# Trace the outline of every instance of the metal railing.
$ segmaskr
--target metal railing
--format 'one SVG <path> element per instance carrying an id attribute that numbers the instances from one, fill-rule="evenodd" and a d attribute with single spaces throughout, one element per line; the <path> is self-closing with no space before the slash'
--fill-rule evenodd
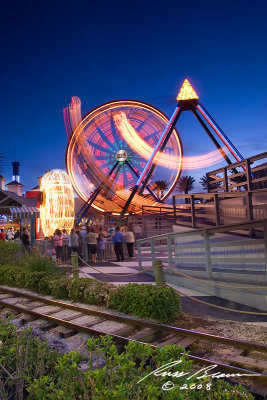
<path id="1" fill-rule="evenodd" d="M 192 226 L 193 228 L 210 225 L 214 225 L 218 226 L 222 225 L 246 222 L 267 218 L 267 189 L 263 189 L 259 191 L 248 191 L 229 193 L 206 193 L 182 195 L 177 195 L 173 196 L 173 200 L 175 219 L 176 223 L 183 223 Z M 177 203 L 178 198 L 180 200 L 184 199 L 186 202 L 182 204 Z"/>
<path id="2" fill-rule="evenodd" d="M 146 268 L 149 264 L 154 263 L 156 259 L 162 260 L 169 270 L 168 273 L 172 275 L 177 271 L 184 272 L 192 276 L 199 276 L 210 279 L 225 279 L 246 282 L 266 282 L 267 278 L 267 220 L 261 220 L 248 223 L 238 224 L 215 228 L 191 230 L 185 232 L 164 234 L 144 239 L 138 240 L 137 246 L 139 265 L 140 269 Z M 252 229 L 255 235 L 252 239 L 249 234 Z"/>

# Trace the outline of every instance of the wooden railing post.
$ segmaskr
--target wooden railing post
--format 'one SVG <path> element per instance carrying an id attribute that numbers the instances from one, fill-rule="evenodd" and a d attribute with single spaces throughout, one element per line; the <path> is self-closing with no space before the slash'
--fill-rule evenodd
<path id="1" fill-rule="evenodd" d="M 227 169 L 226 166 L 223 170 L 224 174 L 224 191 L 227 192 L 229 191 L 228 184 L 228 180 Z"/>
<path id="2" fill-rule="evenodd" d="M 209 194 L 210 190 L 209 179 L 209 175 L 210 174 L 206 173 L 206 177 L 207 187 L 207 191 Z"/>
<path id="3" fill-rule="evenodd" d="M 208 278 L 211 278 L 212 276 L 212 265 L 211 260 L 210 241 L 210 236 L 207 230 L 204 230 L 203 234 L 204 242 L 205 258 L 206 274 Z"/>
<path id="4" fill-rule="evenodd" d="M 252 195 L 252 192 L 247 192 L 246 195 L 246 204 L 247 214 L 247 218 L 250 220 L 248 221 L 253 221 L 254 218 L 253 213 Z"/>
<path id="5" fill-rule="evenodd" d="M 247 185 L 248 191 L 251 191 L 253 188 L 251 172 L 251 164 L 250 159 L 247 159 L 245 164 L 246 166 Z"/>
<path id="6" fill-rule="evenodd" d="M 157 287 L 161 287 L 165 285 L 166 282 L 165 281 L 163 269 L 163 265 L 161 260 L 155 260 L 153 261 L 154 273 L 156 285 Z"/>
<path id="7" fill-rule="evenodd" d="M 196 228 L 196 223 L 195 208 L 194 199 L 194 195 L 191 195 L 190 202 L 191 200 L 191 217 L 192 227 L 195 228 Z"/>
<path id="8" fill-rule="evenodd" d="M 215 214 L 215 218 L 216 226 L 219 226 L 220 224 L 220 217 L 219 204 L 219 200 L 217 192 L 215 195 L 214 193 L 214 200 Z"/>
<path id="9" fill-rule="evenodd" d="M 173 198 L 173 209 L 174 219 L 174 223 L 175 225 L 177 221 L 176 206 L 176 200 L 174 195 Z"/>

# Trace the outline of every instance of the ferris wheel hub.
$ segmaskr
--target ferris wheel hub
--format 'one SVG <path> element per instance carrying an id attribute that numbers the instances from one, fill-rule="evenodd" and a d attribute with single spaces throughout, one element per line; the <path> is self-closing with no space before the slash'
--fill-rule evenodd
<path id="1" fill-rule="evenodd" d="M 124 150 L 119 150 L 118 152 L 117 150 L 115 157 L 118 162 L 124 162 L 126 161 L 128 157 L 128 153 Z"/>

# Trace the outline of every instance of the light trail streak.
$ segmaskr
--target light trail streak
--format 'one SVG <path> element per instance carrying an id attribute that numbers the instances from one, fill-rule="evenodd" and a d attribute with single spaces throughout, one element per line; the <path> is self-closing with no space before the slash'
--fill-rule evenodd
<path id="1" fill-rule="evenodd" d="M 136 152 L 145 159 L 149 159 L 154 149 L 146 141 L 141 138 L 127 118 L 126 114 L 122 110 L 113 116 L 116 126 L 129 146 Z M 198 169 L 213 165 L 217 163 L 222 160 L 222 156 L 218 150 L 213 151 L 205 154 L 194 156 L 183 156 L 182 161 L 183 169 Z M 154 162 L 159 165 L 165 167 L 172 169 L 176 169 L 181 163 L 181 157 L 173 155 L 168 154 L 163 152 L 158 152 L 155 157 Z"/>

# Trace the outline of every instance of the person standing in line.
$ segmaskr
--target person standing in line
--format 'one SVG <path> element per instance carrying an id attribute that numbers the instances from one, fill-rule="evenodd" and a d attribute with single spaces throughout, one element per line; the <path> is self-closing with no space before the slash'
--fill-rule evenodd
<path id="1" fill-rule="evenodd" d="M 8 229 L 7 236 L 7 240 L 10 241 L 14 240 L 14 232 L 12 228 L 9 230 Z"/>
<path id="2" fill-rule="evenodd" d="M 102 226 L 101 225 L 97 238 L 97 243 L 98 257 L 99 261 L 103 261 L 104 257 L 105 244 L 104 239 L 106 236 L 103 230 Z"/>
<path id="3" fill-rule="evenodd" d="M 82 255 L 84 260 L 87 260 L 88 258 L 87 243 L 86 238 L 87 232 L 86 227 L 87 226 L 83 225 L 80 230 L 80 235 L 82 239 L 83 246 L 82 247 Z"/>
<path id="4" fill-rule="evenodd" d="M 5 241 L 5 234 L 4 229 L 1 229 L 0 237 L 0 241 Z"/>
<path id="5" fill-rule="evenodd" d="M 24 247 L 26 253 L 30 253 L 30 243 L 29 232 L 27 228 L 23 228 L 23 232 L 21 238 L 22 243 Z"/>
<path id="6" fill-rule="evenodd" d="M 68 239 L 69 237 L 67 233 L 66 229 L 63 229 L 62 231 L 63 239 Z"/>
<path id="7" fill-rule="evenodd" d="M 117 261 L 124 261 L 124 256 L 123 247 L 124 237 L 122 233 L 120 231 L 120 227 L 118 226 L 117 225 L 115 229 L 115 233 L 112 238 L 112 239 L 114 246 L 115 253 L 117 258 Z"/>
<path id="8" fill-rule="evenodd" d="M 133 230 L 131 226 L 129 224 L 127 231 L 126 231 L 124 236 L 127 247 L 129 257 L 134 257 L 134 248 L 135 238 Z"/>
<path id="9" fill-rule="evenodd" d="M 69 235 L 67 233 L 66 229 L 63 229 L 62 232 L 63 241 L 62 254 L 62 258 L 63 262 L 67 260 L 69 255 L 69 251 L 68 244 Z"/>
<path id="10" fill-rule="evenodd" d="M 77 234 L 74 229 L 71 229 L 71 232 L 69 236 L 68 246 L 70 251 L 70 255 L 72 252 L 76 252 L 78 253 L 79 242 L 79 238 Z"/>
<path id="11" fill-rule="evenodd" d="M 87 226 L 82 226 L 81 229 L 80 233 L 82 237 L 83 240 L 87 234 L 86 227 Z"/>
<path id="12" fill-rule="evenodd" d="M 142 230 L 140 225 L 136 224 L 135 226 L 134 224 L 134 232 L 136 240 L 138 240 L 142 238 Z"/>
<path id="13" fill-rule="evenodd" d="M 14 241 L 16 241 L 20 240 L 20 232 L 21 231 L 17 230 L 14 235 Z"/>
<path id="14" fill-rule="evenodd" d="M 86 236 L 88 247 L 88 253 L 90 253 L 92 258 L 92 262 L 95 263 L 96 263 L 97 251 L 97 232 L 96 234 L 94 228 L 91 228 L 91 230 Z"/>
<path id="15" fill-rule="evenodd" d="M 56 252 L 56 256 L 58 265 L 60 265 L 62 261 L 62 257 L 63 243 L 63 236 L 61 230 L 57 229 L 53 238 L 53 242 Z"/>
<path id="16" fill-rule="evenodd" d="M 77 252 L 79 257 L 78 258 L 78 265 L 81 266 L 82 266 L 82 259 L 81 261 L 83 246 L 83 242 L 82 237 L 80 232 L 81 228 L 80 229 L 79 225 L 76 225 L 75 228 L 75 233 L 77 234 L 78 238 L 78 247 Z"/>

